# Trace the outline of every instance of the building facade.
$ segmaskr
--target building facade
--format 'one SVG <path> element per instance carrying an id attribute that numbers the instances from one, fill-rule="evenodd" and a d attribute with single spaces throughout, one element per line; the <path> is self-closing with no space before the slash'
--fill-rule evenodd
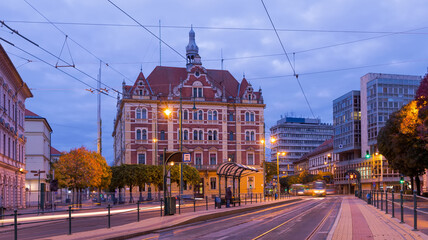
<path id="1" fill-rule="evenodd" d="M 26 175 L 26 189 L 28 193 L 27 205 L 33 205 L 37 204 L 39 198 L 40 184 L 44 182 L 46 187 L 45 190 L 49 191 L 49 184 L 47 181 L 47 176 L 50 172 L 51 160 L 51 136 L 52 130 L 46 118 L 40 116 L 27 109 L 25 112 L 25 136 L 27 140 L 25 156 L 26 160 L 26 170 L 28 171 Z M 40 170 L 40 175 L 38 174 Z"/>
<path id="2" fill-rule="evenodd" d="M 10 59 L 0 44 L 0 207 L 11 208 L 20 208 L 25 207 L 25 149 L 26 139 L 24 135 L 24 126 L 25 100 L 33 96 L 27 85 L 21 78 Z"/>
<path id="3" fill-rule="evenodd" d="M 333 149 L 333 139 L 328 139 L 330 140 L 327 140 L 318 147 L 312 151 L 307 154 L 308 162 L 309 173 L 315 175 L 320 173 L 321 172 L 329 172 L 333 174 L 334 174 L 335 169 L 338 157 L 337 154 L 334 154 Z"/>
<path id="4" fill-rule="evenodd" d="M 277 121 L 277 124 L 270 128 L 271 137 L 277 140 L 272 145 L 271 157 L 270 158 L 271 162 L 277 162 L 277 152 L 286 152 L 285 156 L 279 154 L 280 176 L 281 177 L 294 174 L 294 163 L 300 159 L 305 154 L 313 150 L 325 141 L 333 136 L 333 129 L 331 124 L 321 123 L 321 119 L 286 117 Z"/>
<path id="5" fill-rule="evenodd" d="M 361 77 L 360 82 L 361 90 L 360 94 L 361 114 L 361 134 L 360 147 L 356 139 L 347 149 L 342 144 L 342 148 L 336 148 L 336 144 L 334 151 L 339 154 L 338 170 L 335 175 L 335 184 L 340 185 L 339 192 L 350 193 L 354 191 L 355 187 L 355 180 L 352 181 L 345 176 L 347 171 L 354 169 L 360 172 L 362 185 L 362 189 L 383 189 L 399 184 L 399 172 L 389 168 L 386 159 L 378 153 L 377 144 L 377 135 L 380 130 L 385 124 L 391 114 L 396 111 L 409 102 L 414 99 L 416 90 L 420 84 L 421 76 L 373 73 L 369 73 Z M 357 91 L 353 91 L 337 99 L 333 102 L 334 106 L 347 99 L 354 98 L 354 105 L 347 108 L 334 108 L 333 118 L 335 119 L 342 115 L 346 115 L 350 108 L 358 109 L 358 105 L 355 102 Z M 354 139 L 359 135 L 358 126 L 343 133 L 338 131 L 338 139 L 342 136 L 354 136 Z M 345 124 L 354 126 L 358 124 L 357 118 L 350 117 L 345 123 L 335 121 L 335 125 L 338 129 Z M 356 115 L 356 109 L 352 115 Z"/>
<path id="6" fill-rule="evenodd" d="M 157 66 L 146 79 L 141 71 L 134 85 L 123 84 L 123 96 L 118 100 L 116 117 L 114 121 L 114 164 L 162 164 L 164 151 L 171 152 L 183 150 L 191 153 L 191 165 L 197 168 L 200 172 L 202 180 L 200 184 L 192 190 L 192 186 L 185 186 L 199 196 L 210 196 L 218 193 L 219 180 L 215 172 L 220 164 L 230 161 L 255 167 L 261 171 L 257 174 L 251 174 L 241 179 L 241 192 L 254 191 L 263 192 L 263 177 L 262 173 L 263 145 L 261 141 L 264 137 L 264 104 L 261 90 L 255 91 L 250 83 L 244 77 L 240 83 L 227 70 L 219 70 L 207 69 L 203 67 L 195 40 L 195 34 L 192 28 L 189 34 L 189 43 L 186 48 L 187 65 L 183 68 L 173 67 Z M 171 115 L 164 114 L 165 109 L 171 109 Z M 180 127 L 183 131 L 180 137 Z"/>

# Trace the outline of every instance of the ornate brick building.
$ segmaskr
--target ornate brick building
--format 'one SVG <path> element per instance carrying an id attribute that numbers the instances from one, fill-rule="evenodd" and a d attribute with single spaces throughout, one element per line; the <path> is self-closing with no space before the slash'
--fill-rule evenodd
<path id="1" fill-rule="evenodd" d="M 33 96 L 26 83 L 21 78 L 2 46 L 0 44 L 0 207 L 11 208 L 18 208 L 25 207 L 25 149 L 26 139 L 24 135 L 24 126 L 25 100 Z"/>
<path id="2" fill-rule="evenodd" d="M 146 79 L 141 71 L 133 86 L 123 83 L 123 98 L 118 98 L 116 119 L 114 121 L 114 165 L 127 164 L 158 164 L 162 162 L 164 149 L 168 151 L 180 151 L 180 104 L 182 111 L 181 117 L 182 125 L 182 145 L 183 151 L 190 152 L 192 157 L 191 165 L 200 170 L 202 181 L 198 187 L 193 190 L 200 195 L 209 195 L 218 193 L 218 178 L 215 171 L 220 164 L 229 161 L 252 166 L 262 170 L 263 148 L 261 141 L 264 136 L 264 104 L 261 90 L 255 91 L 250 83 L 244 78 L 239 82 L 231 75 L 229 71 L 208 69 L 203 67 L 195 40 L 195 34 L 192 29 L 189 34 L 189 43 L 186 48 L 187 65 L 183 68 L 173 67 L 157 66 Z M 241 192 L 252 191 L 262 192 L 263 182 L 261 173 L 245 176 L 241 181 Z M 164 109 L 171 109 L 172 113 L 168 118 L 164 113 Z"/>

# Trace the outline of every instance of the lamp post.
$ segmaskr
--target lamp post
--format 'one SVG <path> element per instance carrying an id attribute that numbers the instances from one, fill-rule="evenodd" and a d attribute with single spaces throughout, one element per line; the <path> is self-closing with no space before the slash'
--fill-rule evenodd
<path id="1" fill-rule="evenodd" d="M 19 190 L 18 183 L 18 173 L 22 174 L 24 171 L 24 169 L 23 168 L 19 168 L 17 172 L 16 170 L 15 182 L 15 186 L 14 203 L 16 209 L 17 209 L 19 204 L 18 203 L 18 191 L 19 193 L 18 188 Z"/>
<path id="2" fill-rule="evenodd" d="M 277 152 L 277 192 L 279 197 L 280 191 L 280 186 L 279 181 L 280 177 L 279 166 L 279 157 L 280 155 L 285 156 L 286 152 Z"/>
<path id="3" fill-rule="evenodd" d="M 41 191 L 40 184 L 40 177 L 41 173 L 45 173 L 45 171 L 43 170 L 38 169 L 40 170 L 37 171 L 33 170 L 29 172 L 34 173 L 34 176 L 38 176 L 38 189 L 37 187 L 38 191 L 38 212 L 39 214 L 40 206 L 40 195 Z"/>
<path id="4" fill-rule="evenodd" d="M 262 139 L 261 141 L 263 149 L 263 197 L 265 200 L 265 193 L 266 191 L 265 192 L 266 180 L 266 172 L 265 155 L 265 146 L 266 144 L 265 139 Z"/>

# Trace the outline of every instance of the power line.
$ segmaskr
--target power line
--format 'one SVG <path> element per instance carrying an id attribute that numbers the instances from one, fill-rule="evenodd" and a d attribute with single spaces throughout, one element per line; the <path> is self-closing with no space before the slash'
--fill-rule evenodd
<path id="1" fill-rule="evenodd" d="M 109 2 L 119 10 L 135 22 L 140 26 L 150 33 L 150 34 L 156 38 L 172 50 L 184 59 L 186 60 L 186 57 L 184 56 L 179 52 L 172 47 L 160 38 L 155 34 L 152 32 L 146 27 L 139 22 L 118 6 L 110 0 L 106 0 Z"/>
<path id="2" fill-rule="evenodd" d="M 427 35 L 428 32 L 418 32 L 384 31 L 377 31 L 355 30 L 351 30 L 313 29 L 291 29 L 277 28 L 277 32 L 305 32 L 312 33 L 316 32 L 321 33 L 343 33 L 366 34 L 392 34 L 415 35 Z M 54 24 L 59 25 L 65 25 L 88 26 L 94 26 L 117 27 L 141 27 L 137 24 L 129 24 L 107 23 L 99 23 L 77 22 L 65 22 L 55 21 Z M 211 30 L 228 30 L 251 31 L 273 31 L 273 28 L 263 28 L 241 27 L 222 27 L 200 26 L 193 26 L 194 29 Z M 3 21 L 13 23 L 36 24 L 50 24 L 50 22 L 39 21 L 17 20 L 5 20 Z M 179 29 L 188 29 L 188 26 L 172 25 L 162 25 L 162 28 Z M 148 28 L 158 28 L 159 25 L 144 24 L 144 26 Z"/>
<path id="3" fill-rule="evenodd" d="M 326 70 L 310 72 L 303 73 L 299 73 L 300 76 L 305 75 L 313 75 L 327 73 L 342 71 L 354 70 L 359 69 L 374 67 L 386 66 L 400 64 L 415 62 L 427 62 L 428 58 L 426 59 L 421 59 L 409 60 L 397 62 L 387 63 L 383 63 L 368 65 L 352 67 L 343 68 Z M 270 76 L 264 77 L 260 77 L 250 78 L 247 80 L 255 80 L 268 79 L 279 78 L 288 77 L 292 77 L 295 75 L 291 74 L 286 75 Z"/>
<path id="4" fill-rule="evenodd" d="M 31 43 L 33 44 L 45 52 L 54 57 L 57 58 L 66 64 L 70 65 L 72 65 L 54 54 L 50 52 L 44 48 L 40 46 L 34 42 L 30 40 L 24 36 L 20 34 L 19 35 L 19 36 Z M 74 67 L 72 68 L 74 69 L 95 81 L 98 82 L 99 80 L 95 78 L 83 71 L 78 68 Z M 15 33 L 19 32 L 15 30 L 6 25 L 4 22 L 0 21 L 1 23 L 10 29 Z M 102 84 L 105 86 L 116 92 L 120 93 L 120 92 L 109 86 L 105 84 Z M 2 40 L 8 43 L 13 46 L 14 46 L 14 44 L 2 38 Z M 98 89 L 96 90 L 103 93 L 105 93 L 104 92 Z M 34 55 L 30 55 L 33 56 L 34 58 Z M 39 57 L 38 59 L 40 60 Z M 64 72 L 66 71 L 61 71 Z"/>
<path id="5" fill-rule="evenodd" d="M 53 23 L 43 14 L 26 0 L 24 0 L 28 5 L 40 15 L 53 26 L 67 38 L 69 39 L 81 48 L 87 52 L 95 58 L 100 61 L 105 63 L 106 66 L 111 68 L 112 70 L 121 75 L 127 79 L 131 82 L 132 82 L 130 79 L 120 72 L 101 59 L 86 48 L 76 41 L 69 36 L 57 26 Z M 105 86 L 108 87 L 114 91 L 118 93 L 122 93 L 117 90 L 108 86 L 108 85 L 101 83 Z M 99 81 L 98 78 L 97 81 Z"/>
<path id="6" fill-rule="evenodd" d="M 58 70 L 81 83 L 90 88 L 95 88 L 93 87 L 87 83 L 81 80 L 67 72 L 59 68 L 57 68 L 53 65 L 44 60 L 29 52 L 17 46 L 11 42 L 0 37 L 0 41 L 1 40 L 5 42 L 19 50 L 31 56 L 48 65 Z M 103 92 L 103 91 L 99 91 L 102 93 L 110 97 L 115 98 L 115 97 L 109 95 L 109 94 Z"/>
<path id="7" fill-rule="evenodd" d="M 286 56 L 290 66 L 293 71 L 293 75 L 294 75 L 297 81 L 308 106 L 314 118 L 315 118 L 314 112 L 313 111 L 309 102 L 302 86 L 299 79 L 297 73 L 296 75 L 295 69 L 292 63 L 291 62 L 286 50 L 277 31 L 273 22 L 263 0 L 261 0 L 261 1 L 269 19 L 273 28 L 282 48 L 285 55 Z"/>

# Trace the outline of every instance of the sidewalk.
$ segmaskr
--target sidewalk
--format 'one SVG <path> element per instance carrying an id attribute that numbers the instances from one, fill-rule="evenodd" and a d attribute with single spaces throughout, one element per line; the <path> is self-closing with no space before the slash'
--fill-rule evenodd
<path id="1" fill-rule="evenodd" d="M 411 227 L 405 224 L 400 224 L 398 219 L 394 219 L 361 200 L 352 196 L 343 197 L 341 208 L 334 224 L 328 236 L 327 240 L 334 239 L 332 240 L 352 239 L 354 240 L 359 239 L 428 239 L 428 235 L 425 234 L 419 231 L 412 231 Z"/>
<path id="2" fill-rule="evenodd" d="M 176 214 L 177 215 L 152 218 L 115 227 L 109 228 L 104 228 L 91 231 L 74 233 L 71 235 L 61 235 L 48 238 L 51 240 L 76 239 L 106 239 L 106 235 L 110 239 L 122 239 L 136 237 L 153 231 L 175 226 L 196 222 L 229 215 L 256 209 L 262 208 L 266 206 L 274 206 L 286 202 L 301 200 L 301 198 L 292 198 L 290 199 L 278 200 L 274 201 L 254 203 L 250 205 L 244 205 L 228 208 L 223 207 L 220 209 L 213 209 L 206 211 L 184 213 L 180 215 Z"/>

